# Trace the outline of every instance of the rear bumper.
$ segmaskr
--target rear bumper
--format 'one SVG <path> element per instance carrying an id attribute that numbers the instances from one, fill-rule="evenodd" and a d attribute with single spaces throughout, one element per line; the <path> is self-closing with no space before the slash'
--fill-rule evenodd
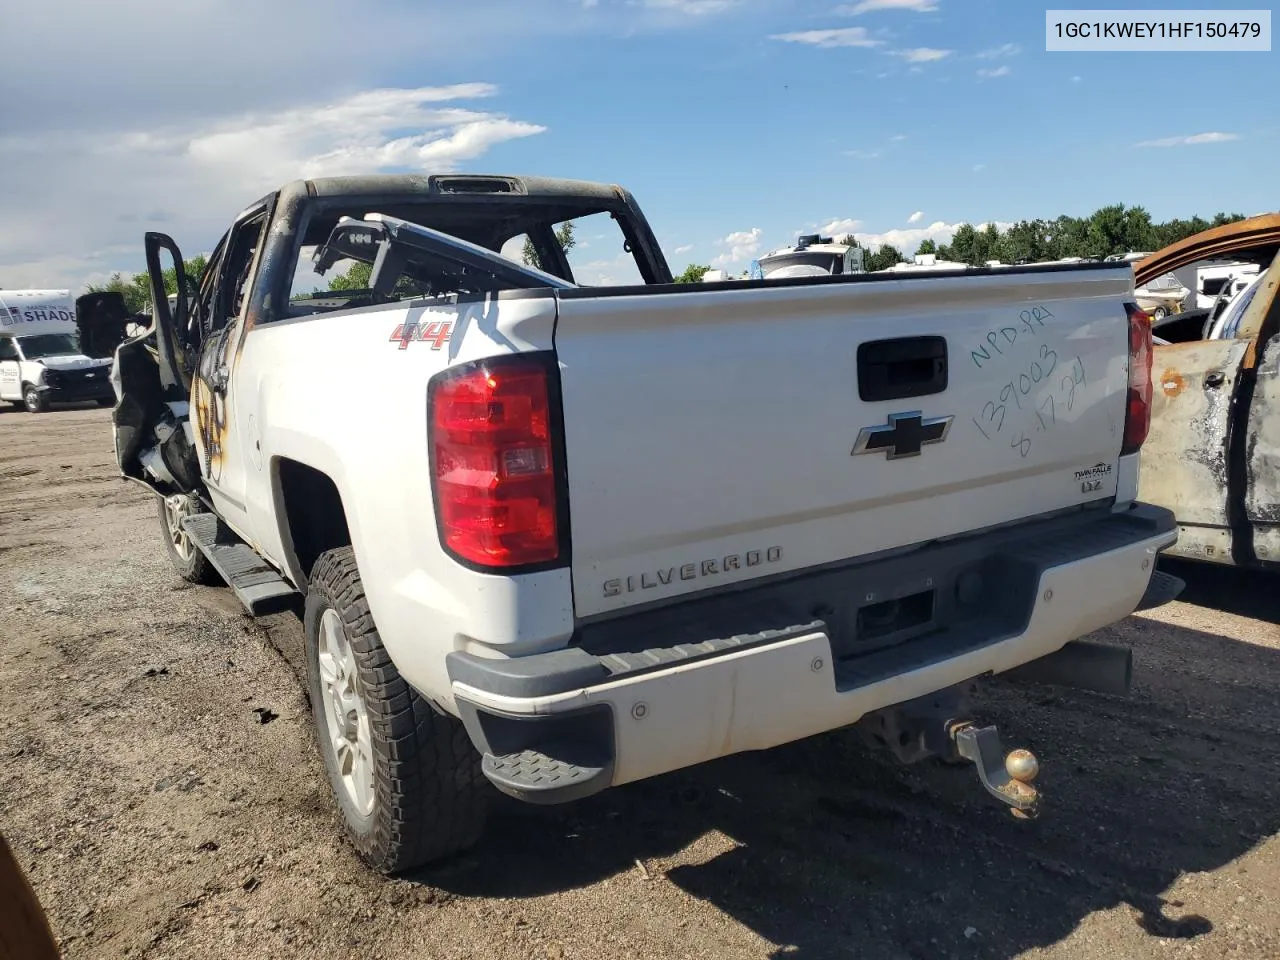
<path id="1" fill-rule="evenodd" d="M 531 802 L 560 802 L 742 751 L 768 748 L 854 723 L 866 714 L 987 674 L 1000 673 L 1054 652 L 1072 640 L 1123 618 L 1144 603 L 1159 552 L 1177 540 L 1173 513 L 1143 503 L 1126 511 L 1035 522 L 922 548 L 907 555 L 873 560 L 581 629 L 573 648 L 500 661 L 455 651 L 446 658 L 453 693 L 468 734 L 485 757 L 485 773 L 503 791 Z M 901 612 L 888 629 L 865 614 L 890 609 Z"/>

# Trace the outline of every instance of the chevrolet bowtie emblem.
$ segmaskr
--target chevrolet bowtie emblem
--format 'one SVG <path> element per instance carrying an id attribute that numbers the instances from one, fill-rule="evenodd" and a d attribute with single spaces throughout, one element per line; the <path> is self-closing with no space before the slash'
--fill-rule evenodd
<path id="1" fill-rule="evenodd" d="M 950 416 L 925 419 L 919 410 L 889 415 L 886 425 L 864 427 L 860 432 L 850 455 L 882 453 L 890 460 L 920 455 L 923 445 L 939 443 L 946 439 L 954 417 Z"/>

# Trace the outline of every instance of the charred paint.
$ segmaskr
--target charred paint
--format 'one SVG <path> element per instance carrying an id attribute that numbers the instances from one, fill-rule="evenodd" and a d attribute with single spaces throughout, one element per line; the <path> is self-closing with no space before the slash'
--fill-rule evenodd
<path id="1" fill-rule="evenodd" d="M 209 479 L 218 482 L 224 462 L 227 428 L 226 407 L 222 397 L 215 393 L 203 379 L 198 378 L 193 382 L 192 407 L 195 413 L 195 425 L 204 454 Z"/>
<path id="2" fill-rule="evenodd" d="M 1253 530 L 1254 552 L 1258 559 L 1273 562 L 1280 560 L 1280 467 L 1280 335 L 1270 338 L 1257 369 L 1255 387 L 1245 430 L 1246 437 L 1245 466 L 1246 471 L 1245 512 Z"/>
<path id="3" fill-rule="evenodd" d="M 1228 500 L 1230 467 L 1228 439 L 1231 435 L 1232 399 L 1247 343 L 1219 340 L 1174 344 L 1157 348 L 1158 389 L 1153 392 L 1151 431 L 1142 451 L 1139 498 L 1173 510 L 1180 523 L 1195 533 L 1180 539 L 1170 552 L 1201 559 L 1231 557 L 1231 523 Z M 1207 376 L 1211 373 L 1222 374 L 1221 380 Z"/>

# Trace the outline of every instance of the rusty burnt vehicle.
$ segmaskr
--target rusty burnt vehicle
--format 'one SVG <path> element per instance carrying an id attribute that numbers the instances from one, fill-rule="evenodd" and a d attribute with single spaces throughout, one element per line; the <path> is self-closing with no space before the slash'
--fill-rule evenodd
<path id="1" fill-rule="evenodd" d="M 1154 347 L 1152 423 L 1141 461 L 1140 499 L 1170 508 L 1178 519 L 1179 538 L 1167 553 L 1181 558 L 1245 567 L 1280 569 L 1280 305 L 1276 295 L 1280 280 L 1280 213 L 1272 213 L 1213 228 L 1171 245 L 1134 264 L 1135 285 L 1200 262 L 1225 260 L 1259 265 L 1257 277 L 1241 290 L 1224 290 L 1210 307 L 1186 311 L 1153 324 Z"/>

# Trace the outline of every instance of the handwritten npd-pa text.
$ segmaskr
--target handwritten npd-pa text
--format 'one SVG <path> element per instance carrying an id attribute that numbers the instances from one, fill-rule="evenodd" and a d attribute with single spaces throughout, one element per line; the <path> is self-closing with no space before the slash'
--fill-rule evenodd
<path id="1" fill-rule="evenodd" d="M 1002 440 L 1023 459 L 1029 455 L 1035 437 L 1052 432 L 1060 415 L 1073 410 L 1081 388 L 1087 385 L 1085 366 L 1080 356 L 1062 357 L 1050 335 L 1055 316 L 1047 307 L 1036 305 L 1021 311 L 1016 323 L 989 330 L 978 345 L 970 351 L 970 359 L 977 369 L 989 372 L 999 369 L 1001 381 L 971 420 L 988 441 Z"/>

